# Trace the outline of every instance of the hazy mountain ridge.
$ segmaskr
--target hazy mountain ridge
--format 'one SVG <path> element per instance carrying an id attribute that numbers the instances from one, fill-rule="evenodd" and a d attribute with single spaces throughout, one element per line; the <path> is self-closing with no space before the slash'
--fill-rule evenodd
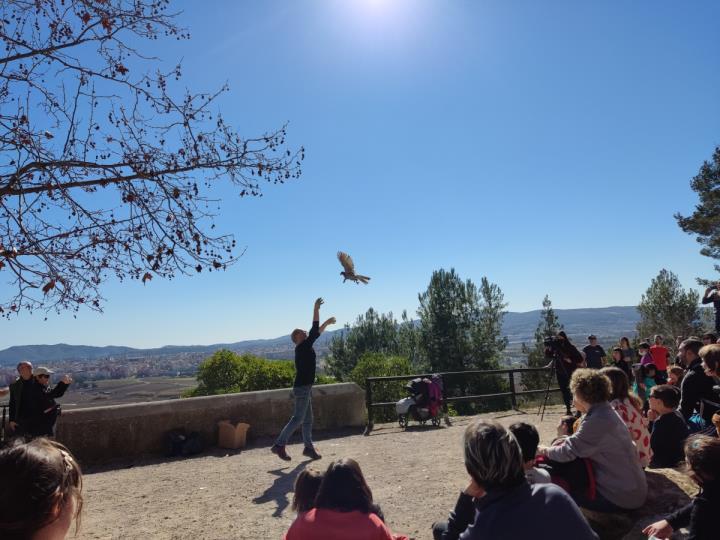
<path id="1" fill-rule="evenodd" d="M 288 334 L 277 338 L 249 340 L 232 343 L 223 343 L 208 345 L 170 345 L 158 348 L 141 349 L 124 346 L 110 346 L 100 347 L 64 344 L 15 346 L 0 351 L 0 365 L 13 365 L 23 358 L 34 362 L 50 362 L 64 360 L 93 360 L 110 357 L 121 358 L 131 358 L 152 357 L 190 353 L 211 353 L 221 348 L 225 348 L 238 352 L 248 352 L 272 358 L 293 358 L 293 347 Z M 639 314 L 634 306 L 616 306 L 603 308 L 559 309 L 555 310 L 567 333 L 572 336 L 581 337 L 590 333 L 596 333 L 602 341 L 603 336 L 615 338 L 626 334 L 632 336 L 639 318 Z M 540 316 L 540 309 L 527 312 L 508 312 L 504 318 L 503 331 L 511 343 L 527 342 L 531 341 Z M 325 332 L 317 342 L 317 351 L 321 354 L 327 351 L 328 342 L 339 330 Z"/>

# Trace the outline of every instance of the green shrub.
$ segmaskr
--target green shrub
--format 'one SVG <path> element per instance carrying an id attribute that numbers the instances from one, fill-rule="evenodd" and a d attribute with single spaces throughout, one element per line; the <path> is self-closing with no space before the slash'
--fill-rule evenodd
<path id="1" fill-rule="evenodd" d="M 199 365 L 197 373 L 198 387 L 189 393 L 194 396 L 203 395 L 211 395 L 227 393 L 233 388 L 240 384 L 243 376 L 243 369 L 240 362 L 240 357 L 231 351 L 222 349 L 217 351 L 210 357 L 206 359 Z"/>
<path id="2" fill-rule="evenodd" d="M 378 353 L 364 353 L 350 374 L 350 379 L 365 390 L 365 378 L 370 377 L 389 376 L 412 375 L 412 370 L 410 362 L 407 358 L 398 356 L 388 356 Z M 373 382 L 372 396 L 373 402 L 393 402 L 407 396 L 404 387 L 408 381 Z M 379 421 L 391 421 L 397 419 L 393 407 L 387 407 L 373 410 L 374 418 Z"/>
<path id="3" fill-rule="evenodd" d="M 249 354 L 240 355 L 227 350 L 219 350 L 200 364 L 198 368 L 197 377 L 199 384 L 196 388 L 183 392 L 183 397 L 189 397 L 285 388 L 291 387 L 294 381 L 295 373 L 294 362 L 286 360 L 268 360 Z M 328 376 L 318 376 L 318 384 L 326 384 L 334 381 Z"/>

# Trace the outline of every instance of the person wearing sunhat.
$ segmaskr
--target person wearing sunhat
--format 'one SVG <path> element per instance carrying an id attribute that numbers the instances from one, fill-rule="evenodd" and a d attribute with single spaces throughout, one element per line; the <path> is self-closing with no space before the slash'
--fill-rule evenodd
<path id="1" fill-rule="evenodd" d="M 586 363 L 588 368 L 601 369 L 604 365 L 606 354 L 602 346 L 598 345 L 597 337 L 592 333 L 588 338 L 589 344 L 582 349 L 585 355 Z"/>
<path id="2" fill-rule="evenodd" d="M 43 366 L 32 369 L 35 382 L 31 388 L 31 414 L 27 422 L 26 432 L 30 437 L 46 436 L 50 437 L 54 436 L 55 424 L 60 413 L 60 406 L 54 399 L 62 397 L 72 382 L 72 378 L 66 374 L 54 387 L 50 387 L 50 377 L 54 372 Z"/>

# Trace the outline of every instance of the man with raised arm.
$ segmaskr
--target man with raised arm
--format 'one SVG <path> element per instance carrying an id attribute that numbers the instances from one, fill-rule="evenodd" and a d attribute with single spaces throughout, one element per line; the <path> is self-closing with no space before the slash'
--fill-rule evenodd
<path id="1" fill-rule="evenodd" d="M 315 460 L 322 458 L 312 443 L 312 427 L 313 417 L 311 399 L 312 386 L 315 382 L 316 360 L 316 354 L 313 348 L 314 343 L 326 327 L 337 322 L 334 317 L 329 318 L 321 325 L 319 324 L 320 312 L 320 307 L 324 302 L 322 298 L 318 298 L 314 303 L 313 322 L 309 335 L 305 330 L 295 329 L 290 336 L 295 346 L 295 362 L 296 374 L 293 387 L 294 405 L 293 415 L 283 429 L 272 447 L 271 451 L 287 462 L 291 459 L 286 450 L 286 444 L 298 426 L 302 425 L 302 434 L 304 445 L 303 455 Z"/>
<path id="2" fill-rule="evenodd" d="M 713 304 L 715 315 L 715 325 L 714 325 L 716 334 L 720 334 L 720 282 L 717 282 L 707 287 L 702 299 L 702 304 Z"/>

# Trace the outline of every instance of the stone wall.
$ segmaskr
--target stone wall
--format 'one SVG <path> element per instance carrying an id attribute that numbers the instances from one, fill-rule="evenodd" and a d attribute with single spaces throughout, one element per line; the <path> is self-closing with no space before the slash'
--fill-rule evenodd
<path id="1" fill-rule="evenodd" d="M 164 435 L 171 429 L 180 428 L 201 433 L 209 446 L 217 443 L 218 421 L 246 422 L 251 425 L 248 434 L 249 440 L 265 436 L 276 436 L 291 416 L 293 407 L 291 389 L 273 390 L 101 407 L 64 411 L 58 421 L 56 438 L 66 445 L 83 463 L 95 463 L 118 459 L 127 459 L 149 454 L 162 455 L 164 451 Z M 313 392 L 314 431 L 363 426 L 365 421 L 364 391 L 353 383 L 314 386 Z"/>

